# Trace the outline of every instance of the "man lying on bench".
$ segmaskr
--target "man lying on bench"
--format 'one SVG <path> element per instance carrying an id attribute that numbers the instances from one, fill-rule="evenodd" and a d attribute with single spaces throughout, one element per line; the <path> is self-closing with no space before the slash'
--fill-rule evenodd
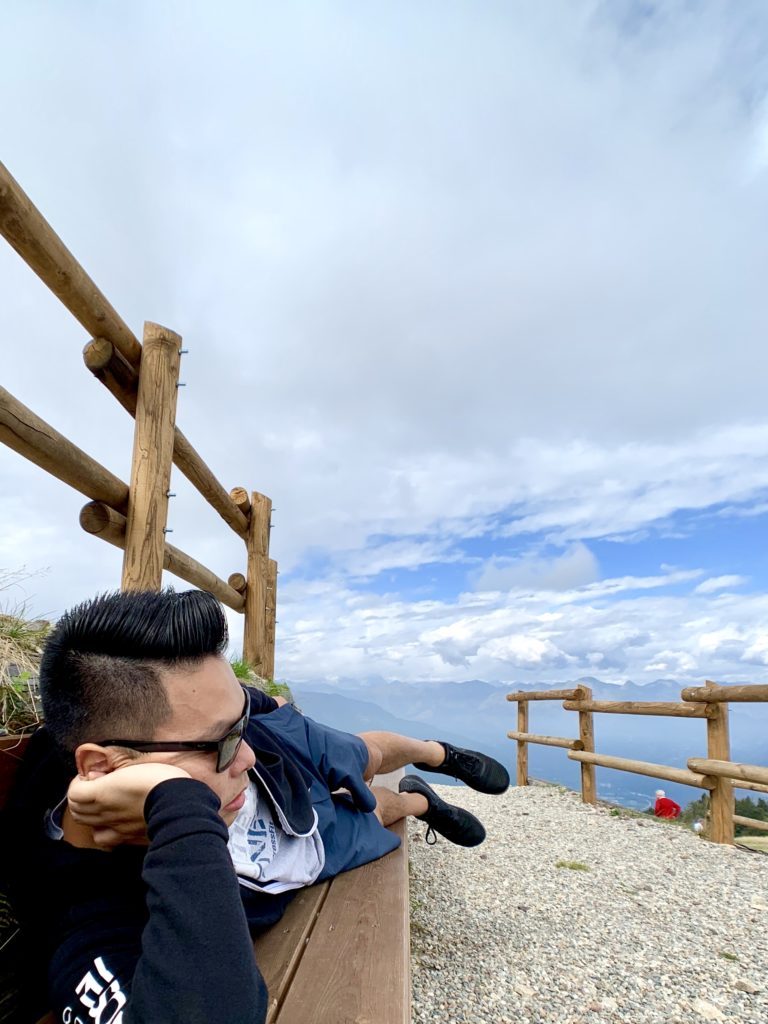
<path id="1" fill-rule="evenodd" d="M 251 935 L 278 921 L 295 890 L 383 856 L 400 842 L 385 826 L 411 814 L 455 844 L 474 847 L 486 837 L 482 824 L 469 812 L 444 802 L 420 777 L 405 776 L 397 793 L 367 785 L 374 775 L 413 763 L 421 770 L 451 774 L 481 792 L 502 793 L 510 782 L 505 768 L 489 757 L 441 742 L 416 740 L 383 731 L 354 736 L 326 727 L 259 692 L 241 687 L 223 653 L 227 642 L 226 620 L 216 598 L 203 591 L 106 594 L 65 613 L 46 644 L 39 677 L 46 726 L 32 737 L 9 810 L 13 839 L 7 871 L 21 923 L 34 946 L 34 963 L 48 968 L 48 1005 L 62 1022 L 90 1024 L 258 1024 L 266 1018 L 267 994 L 253 956 Z"/>

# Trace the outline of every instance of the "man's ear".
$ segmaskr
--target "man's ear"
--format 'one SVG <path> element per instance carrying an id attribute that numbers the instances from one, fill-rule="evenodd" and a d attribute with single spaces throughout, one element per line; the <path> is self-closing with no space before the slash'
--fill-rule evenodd
<path id="1" fill-rule="evenodd" d="M 84 779 L 93 779 L 101 777 L 113 771 L 118 767 L 117 763 L 118 757 L 117 751 L 110 748 L 105 748 L 93 743 L 84 743 L 75 749 L 75 759 L 78 775 Z"/>

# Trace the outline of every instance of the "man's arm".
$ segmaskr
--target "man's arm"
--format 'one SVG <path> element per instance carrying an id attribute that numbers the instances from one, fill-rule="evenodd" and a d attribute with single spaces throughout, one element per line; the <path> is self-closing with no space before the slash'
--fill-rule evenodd
<path id="1" fill-rule="evenodd" d="M 51 962 L 50 979 L 54 1008 L 63 1020 L 80 1018 L 92 1024 L 262 1024 L 266 1017 L 267 991 L 255 962 L 237 881 L 227 848 L 228 829 L 219 814 L 219 800 L 207 786 L 191 779 L 175 778 L 156 785 L 146 798 L 145 815 L 149 846 L 143 861 L 142 878 L 146 888 L 146 917 L 125 900 L 130 878 L 115 892 L 97 892 L 87 905 L 72 905 L 72 926 Z M 141 857 L 140 851 L 118 847 L 114 853 L 95 853 L 91 856 L 115 858 L 109 872 L 118 886 L 122 864 Z"/>

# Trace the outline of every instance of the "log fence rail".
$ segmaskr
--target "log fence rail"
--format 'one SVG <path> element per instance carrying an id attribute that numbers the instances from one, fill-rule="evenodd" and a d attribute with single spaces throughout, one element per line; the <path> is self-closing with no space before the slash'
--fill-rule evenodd
<path id="1" fill-rule="evenodd" d="M 595 767 L 608 768 L 662 779 L 706 790 L 710 793 L 709 838 L 720 844 L 733 845 L 734 825 L 742 825 L 768 832 L 768 823 L 734 814 L 734 787 L 768 794 L 768 767 L 732 762 L 730 754 L 728 703 L 732 700 L 736 702 L 768 702 L 768 685 L 722 686 L 708 680 L 705 686 L 682 689 L 680 702 L 640 701 L 594 701 L 589 687 L 580 685 L 571 690 L 519 691 L 507 695 L 507 701 L 518 703 L 518 729 L 506 735 L 517 743 L 517 786 L 528 786 L 528 743 L 566 748 L 569 759 L 580 764 L 582 801 L 596 804 Z M 598 753 L 594 748 L 593 718 L 594 714 L 623 714 L 705 719 L 707 729 L 707 758 L 689 758 L 685 769 Z M 529 732 L 528 704 L 533 701 L 561 700 L 563 708 L 579 714 L 579 738 L 575 739 L 540 735 Z"/>
<path id="2" fill-rule="evenodd" d="M 4 166 L 0 162 L 0 233 L 86 330 L 88 339 L 83 352 L 84 364 L 135 420 L 130 486 L 125 483 L 0 386 L 0 442 L 90 499 L 79 514 L 82 530 L 123 550 L 122 589 L 160 589 L 163 569 L 197 587 L 210 591 L 226 606 L 244 615 L 243 656 L 261 677 L 274 677 L 277 564 L 269 556 L 271 499 L 238 486 L 228 493 L 176 424 L 176 404 L 183 341 L 169 328 L 146 322 L 142 345 Z M 231 573 L 228 583 L 166 539 L 169 486 L 173 463 L 244 542 L 246 572 Z"/>

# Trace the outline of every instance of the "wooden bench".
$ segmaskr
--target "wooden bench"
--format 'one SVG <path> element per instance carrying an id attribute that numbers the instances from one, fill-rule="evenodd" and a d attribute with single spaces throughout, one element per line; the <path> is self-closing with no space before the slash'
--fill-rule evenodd
<path id="1" fill-rule="evenodd" d="M 401 840 L 401 847 L 379 860 L 306 889 L 295 897 L 281 920 L 254 942 L 254 952 L 269 991 L 268 1024 L 410 1024 L 411 1015 L 409 908 L 407 836 L 403 821 L 394 827 Z M 25 743 L 0 737 L 0 807 L 4 806 Z M 378 777 L 375 783 L 396 789 L 401 772 Z M 55 1024 L 50 1015 L 38 1024 Z"/>

